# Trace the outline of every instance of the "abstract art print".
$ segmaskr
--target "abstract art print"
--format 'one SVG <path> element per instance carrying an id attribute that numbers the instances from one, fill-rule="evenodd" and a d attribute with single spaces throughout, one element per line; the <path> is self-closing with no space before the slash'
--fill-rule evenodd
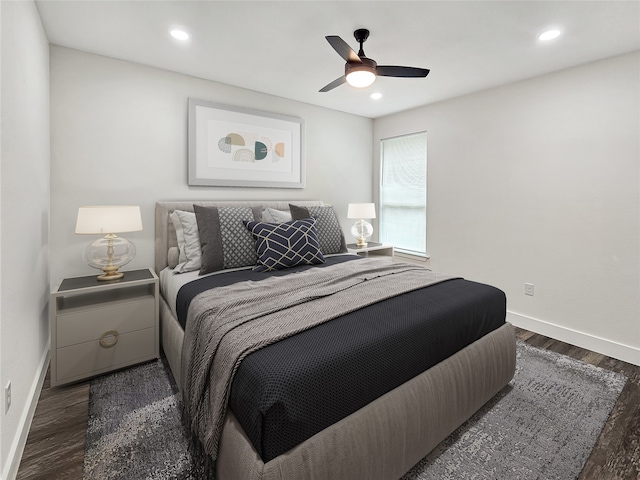
<path id="1" fill-rule="evenodd" d="M 189 185 L 202 186 L 268 187 L 283 188 L 305 188 L 305 169 L 302 155 L 303 119 L 239 107 L 229 106 L 201 100 L 189 99 Z"/>

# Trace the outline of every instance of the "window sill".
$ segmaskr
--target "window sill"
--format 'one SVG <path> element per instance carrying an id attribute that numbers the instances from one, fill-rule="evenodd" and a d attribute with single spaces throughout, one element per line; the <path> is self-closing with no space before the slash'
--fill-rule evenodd
<path id="1" fill-rule="evenodd" d="M 412 254 L 403 252 L 396 250 L 395 253 L 395 257 L 398 257 L 413 261 L 426 263 L 430 260 L 430 256 L 427 254 L 423 255 L 417 254 Z"/>

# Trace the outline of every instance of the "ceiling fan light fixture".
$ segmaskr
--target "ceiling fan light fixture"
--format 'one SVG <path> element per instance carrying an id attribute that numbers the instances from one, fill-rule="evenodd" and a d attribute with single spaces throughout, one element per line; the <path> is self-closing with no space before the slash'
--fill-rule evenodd
<path id="1" fill-rule="evenodd" d="M 375 70 L 371 67 L 363 64 L 364 65 L 356 65 L 351 67 L 346 74 L 346 81 L 351 85 L 357 88 L 364 88 L 369 86 L 375 82 L 376 78 Z"/>

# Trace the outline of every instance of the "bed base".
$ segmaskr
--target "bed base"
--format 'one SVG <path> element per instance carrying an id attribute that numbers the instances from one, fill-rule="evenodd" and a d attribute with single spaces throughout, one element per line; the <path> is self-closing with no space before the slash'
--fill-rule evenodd
<path id="1" fill-rule="evenodd" d="M 396 480 L 401 477 L 507 384 L 515 374 L 515 334 L 512 326 L 507 323 L 454 355 L 305 441 L 296 447 L 264 464 L 230 410 L 226 417 L 216 464 L 218 480 Z M 157 273 L 167 266 L 167 249 L 176 245 L 175 230 L 167 218 L 174 209 L 193 211 L 193 203 L 209 206 L 261 206 L 287 210 L 289 201 L 202 201 L 184 202 L 157 202 L 156 207 L 156 248 L 155 265 Z M 180 385 L 182 347 L 184 332 L 162 295 L 160 301 L 161 342 L 176 383 Z M 322 205 L 321 201 L 293 201 L 302 206 Z"/>
<path id="2" fill-rule="evenodd" d="M 264 464 L 232 412 L 228 411 L 221 439 L 217 464 L 217 480 L 334 480 L 338 479 L 361 480 L 396 480 L 401 477 L 497 393 L 508 384 L 515 372 L 515 334 L 512 325 L 507 323 L 454 355 L 305 441 L 291 450 Z M 163 348 L 176 381 L 179 386 L 183 331 L 162 297 L 161 302 L 161 327 Z"/>

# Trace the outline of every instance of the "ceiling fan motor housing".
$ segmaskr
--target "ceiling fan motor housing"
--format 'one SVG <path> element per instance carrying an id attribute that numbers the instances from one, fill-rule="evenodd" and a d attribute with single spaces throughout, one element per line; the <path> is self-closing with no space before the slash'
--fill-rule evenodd
<path id="1" fill-rule="evenodd" d="M 349 62 L 345 63 L 345 74 L 347 74 L 351 71 L 360 70 L 370 71 L 375 73 L 377 65 L 377 62 L 369 58 L 365 57 L 360 57 L 361 63 Z"/>

